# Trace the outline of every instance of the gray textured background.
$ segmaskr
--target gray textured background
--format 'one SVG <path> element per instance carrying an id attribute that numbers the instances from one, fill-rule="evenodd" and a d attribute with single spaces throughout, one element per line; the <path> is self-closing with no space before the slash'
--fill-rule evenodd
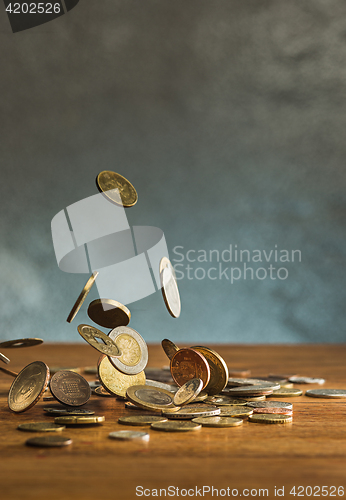
<path id="1" fill-rule="evenodd" d="M 96 192 L 94 178 L 101 169 L 118 170 L 132 181 L 140 195 L 138 205 L 127 212 L 131 224 L 157 226 L 164 230 L 170 251 L 178 244 L 188 249 L 226 249 L 230 244 L 249 249 L 301 249 L 303 262 L 290 264 L 288 280 L 238 281 L 183 280 L 179 282 L 183 305 L 182 317 L 176 321 L 167 314 L 160 292 L 131 306 L 133 326 L 150 342 L 167 337 L 181 343 L 236 342 L 345 342 L 345 161 L 346 3 L 332 0 L 291 1 L 281 0 L 191 0 L 157 1 L 81 0 L 78 6 L 62 18 L 28 31 L 12 34 L 4 11 L 0 12 L 1 96 L 1 335 L 2 340 L 35 335 L 50 341 L 79 341 L 76 325 L 88 321 L 85 306 L 70 326 L 64 320 L 88 276 L 62 273 L 57 267 L 50 235 L 50 220 L 61 209 Z M 97 298 L 95 289 L 89 298 Z"/>

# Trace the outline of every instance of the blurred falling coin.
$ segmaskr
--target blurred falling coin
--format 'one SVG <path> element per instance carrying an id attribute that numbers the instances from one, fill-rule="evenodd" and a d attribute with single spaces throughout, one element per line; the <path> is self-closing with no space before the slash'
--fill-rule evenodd
<path id="1" fill-rule="evenodd" d="M 104 422 L 106 417 L 102 416 L 74 416 L 70 415 L 68 416 L 61 416 L 55 417 L 54 421 L 56 424 L 71 425 L 80 425 L 99 424 Z"/>
<path id="2" fill-rule="evenodd" d="M 61 436 L 39 436 L 41 437 L 36 437 L 28 439 L 25 444 L 29 446 L 44 447 L 59 447 L 66 446 L 72 444 L 72 440 L 69 438 Z"/>
<path id="3" fill-rule="evenodd" d="M 182 406 L 187 404 L 191 402 L 198 396 L 202 389 L 203 385 L 203 381 L 199 378 L 195 378 L 188 381 L 182 386 L 179 389 L 175 394 L 173 399 L 173 403 L 177 406 Z"/>
<path id="4" fill-rule="evenodd" d="M 17 429 L 19 430 L 31 432 L 59 432 L 65 429 L 65 425 L 59 425 L 49 422 L 33 422 L 31 423 L 25 423 L 18 425 Z"/>
<path id="5" fill-rule="evenodd" d="M 49 368 L 44 362 L 36 361 L 24 367 L 13 381 L 8 396 L 8 404 L 10 409 L 15 412 L 22 412 L 27 410 L 36 404 L 44 392 L 47 386 L 49 378 Z"/>
<path id="6" fill-rule="evenodd" d="M 224 416 L 217 416 L 215 417 L 202 417 L 194 418 L 192 421 L 193 423 L 200 424 L 203 426 L 208 427 L 233 427 L 238 426 L 243 424 L 243 420 L 241 418 L 237 418 Z"/>
<path id="7" fill-rule="evenodd" d="M 188 421 L 188 422 L 184 421 L 180 422 L 181 421 L 168 421 L 164 422 L 159 422 L 151 424 L 151 428 L 155 430 L 169 432 L 178 432 L 195 431 L 201 429 L 201 425 L 193 422 Z"/>
<path id="8" fill-rule="evenodd" d="M 179 291 L 177 283 L 174 269 L 168 258 L 163 257 L 160 262 L 160 274 L 162 295 L 168 311 L 172 317 L 177 318 L 180 316 L 181 310 L 181 304 Z"/>
<path id="9" fill-rule="evenodd" d="M 210 368 L 208 363 L 204 356 L 192 348 L 182 348 L 172 357 L 170 367 L 172 376 L 175 382 L 180 386 L 184 385 L 189 379 L 198 378 L 203 381 L 203 389 L 208 385 L 210 378 Z"/>
<path id="10" fill-rule="evenodd" d="M 124 440 L 134 440 L 138 439 L 146 441 L 150 441 L 149 440 L 150 437 L 148 433 L 144 432 L 136 431 L 123 430 L 119 431 L 116 431 L 109 433 L 108 437 L 111 439 Z"/>
<path id="11" fill-rule="evenodd" d="M 207 347 L 203 346 L 192 346 L 192 348 L 204 356 L 208 363 L 210 368 L 210 379 L 205 389 L 208 394 L 211 395 L 219 394 L 226 386 L 228 382 L 229 376 L 228 369 L 227 365 L 222 357 L 215 351 Z"/>
<path id="12" fill-rule="evenodd" d="M 0 360 L 5 363 L 8 364 L 10 361 L 10 359 L 6 357 L 6 356 L 1 353 L 0 354 Z"/>
<path id="13" fill-rule="evenodd" d="M 161 416 L 153 415 L 136 415 L 132 416 L 127 416 L 121 417 L 118 419 L 118 423 L 125 425 L 139 426 L 150 425 L 155 422 L 162 422 L 167 421 L 167 419 Z"/>
<path id="14" fill-rule="evenodd" d="M 130 402 L 142 408 L 157 411 L 161 411 L 162 409 L 174 407 L 173 400 L 173 394 L 168 391 L 151 386 L 138 385 L 127 388 L 126 395 Z"/>
<path id="15" fill-rule="evenodd" d="M 107 335 L 101 331 L 91 326 L 84 324 L 78 325 L 78 331 L 82 338 L 87 342 L 94 348 L 103 354 L 108 356 L 119 357 L 121 356 L 121 351 L 111 338 Z M 98 339 L 102 341 L 98 343 Z"/>
<path id="16" fill-rule="evenodd" d="M 91 390 L 88 382 L 80 374 L 67 370 L 61 371 L 54 374 L 50 381 L 50 389 L 53 396 L 61 403 L 70 406 L 83 406 L 89 399 L 91 394 Z"/>
<path id="17" fill-rule="evenodd" d="M 293 420 L 292 416 L 287 415 L 269 414 L 256 414 L 249 416 L 249 422 L 267 424 L 283 424 L 292 422 Z"/>
<path id="18" fill-rule="evenodd" d="M 112 329 L 121 326 L 125 326 L 129 323 L 131 316 L 130 310 L 124 305 L 114 300 L 110 299 L 96 299 L 89 304 L 87 312 L 90 319 L 99 325 L 103 327 Z"/>
<path id="19" fill-rule="evenodd" d="M 117 173 L 112 171 L 101 171 L 96 178 L 96 184 L 100 192 L 110 201 L 117 205 L 124 206 L 125 208 L 134 206 L 137 203 L 138 197 L 136 190 L 129 180 Z"/>
<path id="20" fill-rule="evenodd" d="M 121 357 L 115 357 L 109 356 L 109 360 L 117 369 L 126 374 L 131 375 L 136 375 L 144 370 L 148 361 L 148 350 L 146 342 L 138 332 L 131 328 L 124 326 L 120 326 L 113 329 L 108 335 L 119 348 L 121 352 Z"/>
<path id="21" fill-rule="evenodd" d="M 346 390 L 344 389 L 315 389 L 311 390 L 307 390 L 305 393 L 306 396 L 318 398 L 326 398 L 331 399 L 346 398 Z"/>
<path id="22" fill-rule="evenodd" d="M 126 392 L 129 387 L 134 386 L 140 385 L 144 385 L 146 380 L 145 375 L 143 371 L 135 375 L 128 375 L 121 372 L 115 368 L 106 356 L 100 356 L 98 363 L 98 372 L 101 383 L 105 390 L 109 392 L 114 395 L 119 396 L 126 397 Z"/>
<path id="23" fill-rule="evenodd" d="M 0 348 L 16 348 L 29 347 L 39 345 L 43 343 L 43 339 L 37 338 L 22 338 L 24 339 L 19 339 L 2 342 L 0 344 Z"/>
<path id="24" fill-rule="evenodd" d="M 99 273 L 97 272 L 93 272 L 93 273 L 89 278 L 82 291 L 78 297 L 69 314 L 66 321 L 70 323 L 71 323 L 73 319 L 74 319 L 86 298 L 92 287 Z"/>
<path id="25" fill-rule="evenodd" d="M 323 385 L 325 382 L 325 380 L 321 378 L 304 377 L 294 376 L 295 377 L 290 377 L 289 380 L 290 382 L 298 384 L 316 384 Z"/>
<path id="26" fill-rule="evenodd" d="M 163 339 L 161 343 L 163 349 L 169 360 L 170 359 L 171 360 L 176 352 L 179 350 L 179 347 L 171 341 L 167 339 Z"/>

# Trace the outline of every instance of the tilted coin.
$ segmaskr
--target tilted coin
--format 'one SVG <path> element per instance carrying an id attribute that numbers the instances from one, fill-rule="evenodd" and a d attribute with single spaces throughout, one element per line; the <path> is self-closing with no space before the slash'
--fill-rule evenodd
<path id="1" fill-rule="evenodd" d="M 112 394 L 102 386 L 99 386 L 94 389 L 93 390 L 93 394 L 104 397 L 114 397 L 114 395 Z"/>
<path id="2" fill-rule="evenodd" d="M 13 377 L 17 377 L 18 375 L 18 373 L 7 369 L 2 367 L 0 367 L 0 371 L 2 371 L 4 373 Z"/>
<path id="3" fill-rule="evenodd" d="M 0 342 L 0 348 L 16 348 L 29 347 L 39 345 L 43 343 L 43 339 L 37 338 L 24 338 L 22 339 L 17 339 L 8 341 Z"/>
<path id="4" fill-rule="evenodd" d="M 189 379 L 198 378 L 203 381 L 203 389 L 208 385 L 210 378 L 210 370 L 208 362 L 203 355 L 191 348 L 182 348 L 172 357 L 170 367 L 172 376 L 175 382 L 180 386 L 184 385 Z"/>
<path id="5" fill-rule="evenodd" d="M 180 422 L 181 421 L 168 421 L 164 422 L 160 422 L 154 423 L 151 426 L 154 430 L 170 432 L 176 432 L 195 431 L 201 429 L 201 425 L 193 422 L 188 421 L 188 422 L 184 421 Z"/>
<path id="6" fill-rule="evenodd" d="M 106 356 L 101 356 L 98 362 L 98 372 L 100 380 L 104 389 L 108 391 L 112 394 L 119 396 L 126 397 L 126 392 L 129 387 L 139 385 L 144 385 L 146 380 L 145 375 L 143 371 L 135 375 L 128 375 L 121 372 L 115 368 Z"/>
<path id="7" fill-rule="evenodd" d="M 224 406 L 220 407 L 220 416 L 226 416 L 242 418 L 247 417 L 253 414 L 253 410 L 251 408 L 243 406 L 231 405 L 229 406 Z"/>
<path id="8" fill-rule="evenodd" d="M 140 385 L 136 385 L 128 388 L 126 392 L 126 396 L 131 402 L 144 409 L 148 409 L 158 411 L 160 411 L 165 408 L 169 408 L 174 407 L 173 400 L 173 394 L 168 391 L 151 386 Z"/>
<path id="9" fill-rule="evenodd" d="M 121 351 L 111 338 L 107 337 L 109 336 L 94 327 L 84 324 L 78 325 L 78 332 L 90 345 L 103 354 L 109 356 L 113 356 L 117 357 L 121 356 Z M 97 339 L 102 340 L 99 343 Z"/>
<path id="10" fill-rule="evenodd" d="M 176 318 L 180 316 L 181 310 L 181 305 L 180 296 L 175 273 L 174 269 L 168 258 L 165 257 L 161 259 L 160 266 L 160 275 L 162 295 L 168 311 L 171 315 L 171 316 Z"/>
<path id="11" fill-rule="evenodd" d="M 155 380 L 146 379 L 145 385 L 153 386 L 156 387 L 175 393 L 179 390 L 179 387 L 176 385 L 168 384 L 160 382 L 159 382 Z"/>
<path id="12" fill-rule="evenodd" d="M 163 339 L 161 343 L 163 349 L 169 360 L 170 359 L 171 360 L 175 353 L 179 350 L 178 346 L 171 341 L 167 339 Z"/>
<path id="13" fill-rule="evenodd" d="M 70 406 L 82 406 L 90 399 L 91 391 L 89 384 L 82 375 L 68 370 L 65 371 L 60 371 L 54 374 L 50 381 L 50 389 L 53 396 L 61 403 Z"/>
<path id="14" fill-rule="evenodd" d="M 322 385 L 325 383 L 325 379 L 319 378 L 305 377 L 293 376 L 295 377 L 290 377 L 289 380 L 290 382 L 300 384 L 317 384 Z"/>
<path id="15" fill-rule="evenodd" d="M 114 366 L 123 373 L 130 375 L 135 375 L 143 371 L 147 364 L 148 360 L 148 350 L 146 342 L 138 332 L 131 328 L 124 326 L 120 326 L 113 329 L 108 335 L 120 349 L 121 353 L 121 357 L 114 357 L 110 356 L 109 359 Z"/>
<path id="16" fill-rule="evenodd" d="M 25 444 L 29 446 L 44 447 L 59 447 L 66 446 L 72 444 L 72 440 L 69 438 L 61 436 L 39 436 L 41 437 L 36 437 L 28 439 Z"/>
<path id="17" fill-rule="evenodd" d="M 210 378 L 209 382 L 205 388 L 206 392 L 211 395 L 219 394 L 226 386 L 228 382 L 229 374 L 227 365 L 221 356 L 215 351 L 207 347 L 203 346 L 192 346 L 192 350 L 193 349 L 200 353 L 204 356 L 208 363 L 210 368 Z"/>
<path id="18" fill-rule="evenodd" d="M 300 389 L 296 389 L 286 388 L 281 387 L 280 389 L 273 391 L 273 393 L 267 396 L 270 397 L 295 397 L 300 396 L 304 393 Z"/>
<path id="19" fill-rule="evenodd" d="M 208 393 L 206 391 L 202 390 L 199 394 L 199 395 L 195 397 L 193 401 L 194 403 L 201 402 L 205 401 L 208 397 Z"/>
<path id="20" fill-rule="evenodd" d="M 206 427 L 233 427 L 238 426 L 243 424 L 243 420 L 241 418 L 237 418 L 224 416 L 217 416 L 215 417 L 202 417 L 194 418 L 192 422 L 199 424 Z"/>
<path id="21" fill-rule="evenodd" d="M 47 408 L 43 408 L 43 409 L 47 414 L 55 416 L 65 416 L 74 415 L 72 416 L 94 415 L 95 412 L 91 410 L 78 408 L 68 408 L 60 407 L 62 408 L 54 407 L 45 407 Z"/>
<path id="22" fill-rule="evenodd" d="M 176 406 L 182 406 L 187 404 L 194 400 L 198 395 L 201 391 L 203 386 L 203 382 L 200 378 L 196 378 L 188 381 L 182 386 L 179 389 L 174 396 L 173 401 Z"/>
<path id="23" fill-rule="evenodd" d="M 317 398 L 329 398 L 331 399 L 346 398 L 346 390 L 344 389 L 315 389 L 311 390 L 307 390 L 304 395 Z"/>
<path id="24" fill-rule="evenodd" d="M 54 421 L 56 424 L 71 425 L 80 425 L 99 424 L 104 422 L 106 417 L 102 416 L 74 416 L 70 415 L 68 416 L 61 416 L 55 417 Z"/>
<path id="25" fill-rule="evenodd" d="M 262 402 L 249 402 L 248 401 L 247 406 L 251 408 L 262 408 L 281 409 L 285 409 L 292 410 L 294 406 L 290 403 L 277 401 L 264 401 Z"/>
<path id="26" fill-rule="evenodd" d="M 18 429 L 23 431 L 34 432 L 59 432 L 65 429 L 65 425 L 59 425 L 49 422 L 30 422 L 32 423 L 27 423 L 19 424 L 17 428 Z"/>
<path id="27" fill-rule="evenodd" d="M 129 440 L 138 439 L 146 441 L 150 441 L 149 440 L 150 437 L 148 433 L 144 432 L 136 431 L 123 430 L 119 431 L 116 431 L 109 433 L 108 437 L 112 439 L 123 440 Z"/>
<path id="28" fill-rule="evenodd" d="M 131 207 L 137 203 L 138 197 L 137 193 L 133 185 L 123 176 L 113 171 L 101 171 L 96 178 L 96 184 L 99 190 L 107 199 L 116 204 L 126 208 Z"/>
<path id="29" fill-rule="evenodd" d="M 292 416 L 287 415 L 271 414 L 256 414 L 249 416 L 249 422 L 268 424 L 278 424 L 283 423 L 283 424 L 292 422 L 293 420 Z"/>
<path id="30" fill-rule="evenodd" d="M 118 419 L 118 423 L 122 424 L 127 425 L 139 426 L 150 425 L 155 422 L 161 422 L 166 421 L 168 420 L 164 417 L 155 415 L 136 415 L 132 416 L 125 416 L 121 417 Z"/>
<path id="31" fill-rule="evenodd" d="M 92 287 L 99 273 L 97 271 L 92 273 L 79 296 L 78 297 L 69 314 L 66 321 L 70 323 L 71 323 L 77 314 L 86 298 Z"/>
<path id="32" fill-rule="evenodd" d="M 275 390 L 280 388 L 280 384 L 274 381 L 263 380 L 259 379 L 252 379 L 230 378 L 229 377 L 227 386 L 233 388 L 239 387 L 258 386 L 266 387 L 271 390 Z"/>
<path id="33" fill-rule="evenodd" d="M 119 326 L 125 326 L 129 323 L 131 316 L 130 310 L 124 305 L 114 300 L 110 299 L 96 299 L 89 304 L 87 312 L 90 319 L 99 325 L 106 328 L 115 328 Z"/>
<path id="34" fill-rule="evenodd" d="M 196 418 L 200 416 L 216 416 L 220 414 L 220 409 L 215 406 L 215 407 L 209 405 L 199 404 L 192 404 L 182 408 L 175 412 L 166 412 L 164 409 L 162 412 L 163 416 L 165 416 L 170 419 L 179 419 L 183 420 Z"/>
<path id="35" fill-rule="evenodd" d="M 8 364 L 10 361 L 10 359 L 1 353 L 0 354 L 0 360 L 5 363 Z"/>
<path id="36" fill-rule="evenodd" d="M 36 361 L 23 368 L 13 382 L 8 395 L 8 404 L 10 409 L 15 412 L 22 412 L 34 406 L 44 392 L 47 386 L 49 378 L 49 368 L 44 362 Z"/>

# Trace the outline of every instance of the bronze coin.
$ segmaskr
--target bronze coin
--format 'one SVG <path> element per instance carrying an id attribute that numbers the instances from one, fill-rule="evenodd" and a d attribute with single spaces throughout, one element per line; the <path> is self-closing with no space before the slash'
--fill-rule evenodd
<path id="1" fill-rule="evenodd" d="M 179 350 L 179 347 L 171 341 L 168 339 L 163 339 L 161 343 L 163 349 L 168 358 L 171 360 L 176 352 Z"/>
<path id="2" fill-rule="evenodd" d="M 203 383 L 203 389 L 208 385 L 210 378 L 210 367 L 205 357 L 194 349 L 190 348 L 182 348 L 172 357 L 170 367 L 172 376 L 175 382 L 180 386 L 184 385 L 188 381 L 195 378 L 201 379 Z"/>
<path id="3" fill-rule="evenodd" d="M 0 344 L 0 348 L 16 348 L 29 347 L 39 345 L 43 343 L 43 340 L 39 338 L 22 338 L 24 339 L 19 339 L 1 342 Z"/>
<path id="4" fill-rule="evenodd" d="M 89 304 L 87 312 L 91 320 L 103 327 L 113 329 L 119 326 L 125 326 L 130 322 L 131 314 L 128 308 L 122 304 L 114 300 L 110 299 L 96 299 Z"/>
<path id="5" fill-rule="evenodd" d="M 44 392 L 47 386 L 49 378 L 49 367 L 43 362 L 37 361 L 32 363 L 31 363 L 21 370 L 17 377 L 14 380 L 11 386 L 8 397 L 8 404 L 10 409 L 15 412 L 22 412 L 34 406 Z"/>
<path id="6" fill-rule="evenodd" d="M 89 400 L 91 393 L 89 383 L 80 374 L 70 371 L 59 371 L 51 377 L 50 385 L 50 389 L 53 396 L 61 403 L 70 406 L 82 406 Z"/>

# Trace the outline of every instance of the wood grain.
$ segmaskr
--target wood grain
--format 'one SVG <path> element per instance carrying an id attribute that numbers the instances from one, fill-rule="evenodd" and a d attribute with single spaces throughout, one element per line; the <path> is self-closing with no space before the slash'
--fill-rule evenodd
<path id="1" fill-rule="evenodd" d="M 180 488 L 208 487 L 242 489 L 267 488 L 269 495 L 265 498 L 274 498 L 274 487 L 281 488 L 285 486 L 285 498 L 295 498 L 288 493 L 294 485 L 346 486 L 346 400 L 331 400 L 303 397 L 284 399 L 295 404 L 293 424 L 277 425 L 265 425 L 246 422 L 240 427 L 225 429 L 204 428 L 194 433 L 166 433 L 150 430 L 150 442 L 145 444 L 135 442 L 125 443 L 107 439 L 110 431 L 133 428 L 116 423 L 120 415 L 132 415 L 133 411 L 124 409 L 124 403 L 115 399 L 93 396 L 86 406 L 107 417 L 104 426 L 66 429 L 62 434 L 73 438 L 73 446 L 61 449 L 28 448 L 24 444 L 29 435 L 16 429 L 18 423 L 49 420 L 42 410 L 51 403 L 41 401 L 33 408 L 22 414 L 13 414 L 7 407 L 7 394 L 13 378 L 0 373 L 1 423 L 0 443 L 1 449 L 0 483 L 2 499 L 117 499 L 121 500 L 136 499 L 136 486 L 161 489 L 171 485 Z M 253 376 L 289 372 L 326 379 L 325 388 L 346 388 L 346 345 L 230 346 L 214 346 L 233 370 L 245 368 L 251 369 Z M 41 360 L 52 366 L 70 367 L 96 365 L 98 353 L 85 344 L 44 344 L 38 347 L 2 350 L 12 360 L 8 367 L 16 372 L 32 361 Z M 160 346 L 149 346 L 149 366 L 161 367 L 169 363 Z M 321 386 L 299 386 L 304 389 Z M 206 494 L 204 498 L 216 498 Z"/>

